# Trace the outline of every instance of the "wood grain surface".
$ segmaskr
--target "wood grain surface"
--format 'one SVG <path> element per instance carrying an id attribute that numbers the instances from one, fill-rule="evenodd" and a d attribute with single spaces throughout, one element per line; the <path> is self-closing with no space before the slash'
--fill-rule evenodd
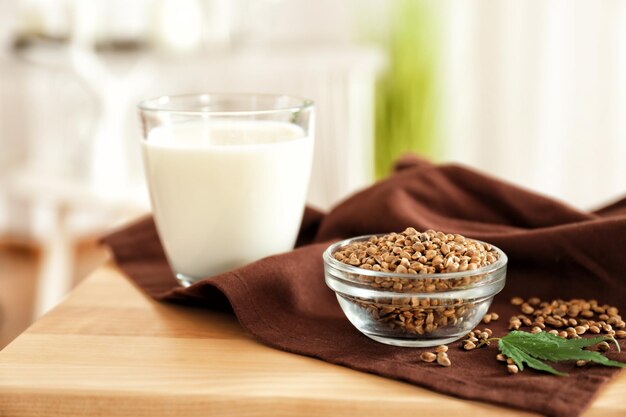
<path id="1" fill-rule="evenodd" d="M 456 399 L 407 384 L 359 372 L 320 361 L 272 349 L 255 341 L 241 329 L 233 317 L 225 314 L 156 303 L 146 297 L 111 265 L 96 271 L 63 302 L 0 352 L 0 416 L 48 417 L 59 416 L 266 416 L 349 416 L 360 417 L 390 415 L 449 416 L 527 416 L 531 414 L 480 403 Z M 584 416 L 626 416 L 626 373 L 622 372 L 616 379 L 606 386 Z"/>

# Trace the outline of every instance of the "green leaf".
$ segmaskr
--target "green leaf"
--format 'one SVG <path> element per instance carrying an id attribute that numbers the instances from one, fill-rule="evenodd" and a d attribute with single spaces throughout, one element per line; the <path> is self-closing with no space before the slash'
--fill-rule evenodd
<path id="1" fill-rule="evenodd" d="M 592 361 L 606 366 L 621 367 L 626 367 L 626 363 L 610 360 L 599 352 L 584 350 L 582 348 L 594 345 L 608 339 L 603 337 L 572 339 L 566 339 L 544 332 L 535 334 L 526 332 L 513 331 L 499 340 L 499 347 L 501 352 L 513 360 L 521 371 L 525 363 L 531 368 L 562 376 L 567 374 L 559 372 L 540 360 L 556 361 L 575 360 Z"/>
<path id="2" fill-rule="evenodd" d="M 560 376 L 565 376 L 566 374 L 558 371 L 549 365 L 535 358 L 517 346 L 509 340 L 506 340 L 506 336 L 499 340 L 499 348 L 502 353 L 513 360 L 519 369 L 523 371 L 525 362 L 530 367 L 537 370 L 544 371 Z"/>

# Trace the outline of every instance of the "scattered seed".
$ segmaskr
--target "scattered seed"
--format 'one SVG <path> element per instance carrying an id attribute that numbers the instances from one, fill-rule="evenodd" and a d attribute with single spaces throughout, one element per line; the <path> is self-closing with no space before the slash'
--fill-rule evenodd
<path id="1" fill-rule="evenodd" d="M 626 338 L 626 331 L 622 330 L 619 330 L 615 332 L 615 337 L 622 339 Z"/>
<path id="2" fill-rule="evenodd" d="M 531 329 L 531 333 L 535 334 L 543 332 L 542 331 L 542 329 L 540 327 L 536 326 Z"/>
<path id="3" fill-rule="evenodd" d="M 439 353 L 443 353 L 448 351 L 448 346 L 444 345 L 440 345 L 435 348 L 435 352 Z"/>
<path id="4" fill-rule="evenodd" d="M 451 362 L 448 356 L 437 356 L 437 363 L 442 366 L 446 367 L 450 367 L 451 366 Z"/>
<path id="5" fill-rule="evenodd" d="M 463 348 L 466 350 L 472 350 L 476 348 L 476 344 L 474 342 L 467 340 L 469 341 L 464 342 Z"/>
<path id="6" fill-rule="evenodd" d="M 514 364 L 508 364 L 507 367 L 508 372 L 511 374 L 517 374 L 519 370 L 517 366 Z"/>
<path id="7" fill-rule="evenodd" d="M 517 306 L 521 305 L 525 302 L 524 301 L 521 297 L 513 297 L 511 300 L 511 304 Z"/>
<path id="8" fill-rule="evenodd" d="M 608 351 L 610 350 L 610 346 L 606 341 L 602 341 L 604 342 L 601 342 L 596 345 L 599 350 L 604 351 Z"/>
<path id="9" fill-rule="evenodd" d="M 587 332 L 595 334 L 605 333 L 606 335 L 626 338 L 626 323 L 619 314 L 619 310 L 615 307 L 607 305 L 601 305 L 595 300 L 574 299 L 567 301 L 559 299 L 548 301 L 543 301 L 537 297 L 532 297 L 525 301 L 520 297 L 513 297 L 510 303 L 520 307 L 521 314 L 511 317 L 509 321 L 509 330 L 519 330 L 524 326 L 530 327 L 532 332 L 537 332 L 536 327 L 555 335 L 565 338 L 578 338 Z M 621 336 L 616 336 L 617 330 L 625 329 Z M 565 331 L 559 330 L 566 327 Z M 491 320 L 495 320 L 491 314 Z"/>
<path id="10" fill-rule="evenodd" d="M 581 367 L 585 366 L 587 363 L 587 361 L 583 360 L 580 360 L 576 361 L 576 366 Z"/>
<path id="11" fill-rule="evenodd" d="M 507 361 L 507 357 L 504 354 L 500 353 L 498 354 L 497 354 L 496 358 L 498 361 L 505 362 Z"/>
<path id="12" fill-rule="evenodd" d="M 430 363 L 436 360 L 437 359 L 437 355 L 431 352 L 423 352 L 420 356 L 420 358 L 422 361 Z"/>
<path id="13" fill-rule="evenodd" d="M 513 359 L 509 358 L 506 359 L 507 364 L 515 364 L 515 361 L 514 363 Z"/>

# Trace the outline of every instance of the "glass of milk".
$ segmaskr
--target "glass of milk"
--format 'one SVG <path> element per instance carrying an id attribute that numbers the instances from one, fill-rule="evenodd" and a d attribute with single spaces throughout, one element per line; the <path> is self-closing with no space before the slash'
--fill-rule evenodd
<path id="1" fill-rule="evenodd" d="M 187 286 L 197 281 L 241 266 L 267 256 L 291 250 L 294 246 L 304 210 L 313 155 L 314 107 L 312 100 L 280 95 L 252 94 L 201 94 L 177 96 L 165 96 L 143 101 L 139 105 L 143 134 L 141 143 L 146 177 L 158 232 L 170 264 L 180 283 Z"/>

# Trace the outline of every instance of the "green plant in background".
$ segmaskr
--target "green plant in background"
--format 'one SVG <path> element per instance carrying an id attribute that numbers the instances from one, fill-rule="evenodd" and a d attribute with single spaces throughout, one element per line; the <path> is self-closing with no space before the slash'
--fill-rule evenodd
<path id="1" fill-rule="evenodd" d="M 437 47 L 435 13 L 436 2 L 427 0 L 396 0 L 390 3 L 391 13 L 389 33 L 385 43 L 389 58 L 389 68 L 377 85 L 376 102 L 376 121 L 375 168 L 377 179 L 388 175 L 395 160 L 404 153 L 411 151 L 433 159 L 437 155 L 436 131 L 436 83 Z"/>

